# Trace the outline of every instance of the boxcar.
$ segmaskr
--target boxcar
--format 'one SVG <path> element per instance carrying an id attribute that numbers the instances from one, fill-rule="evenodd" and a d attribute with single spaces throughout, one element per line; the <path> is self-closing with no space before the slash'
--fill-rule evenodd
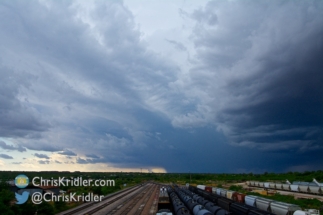
<path id="1" fill-rule="evenodd" d="M 245 197 L 246 195 L 241 193 L 235 192 L 234 194 L 233 192 L 232 198 L 235 202 L 244 203 L 245 203 Z"/>
<path id="2" fill-rule="evenodd" d="M 226 196 L 228 199 L 232 199 L 233 194 L 237 192 L 229 190 L 228 190 L 227 189 Z"/>

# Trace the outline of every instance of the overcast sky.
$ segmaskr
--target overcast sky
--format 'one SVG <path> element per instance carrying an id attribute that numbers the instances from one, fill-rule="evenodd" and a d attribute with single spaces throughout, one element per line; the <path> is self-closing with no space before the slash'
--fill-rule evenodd
<path id="1" fill-rule="evenodd" d="M 2 0 L 0 7 L 0 170 L 37 171 L 41 170 L 98 171 L 135 171 L 174 172 L 252 172 L 256 173 L 298 171 L 323 169 L 323 4 L 321 0 L 209 1 L 186 0 L 64 1 L 42 0 L 36 1 Z"/>

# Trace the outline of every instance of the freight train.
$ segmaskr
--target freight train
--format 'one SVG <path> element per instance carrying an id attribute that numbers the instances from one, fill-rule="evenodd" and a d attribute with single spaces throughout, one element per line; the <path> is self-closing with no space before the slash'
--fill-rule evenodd
<path id="1" fill-rule="evenodd" d="M 229 213 L 233 214 L 234 215 L 273 215 L 273 213 L 263 210 L 253 206 L 246 205 L 244 204 L 244 200 L 242 201 L 237 202 L 224 196 L 224 192 L 222 192 L 222 195 L 218 195 L 225 189 L 219 190 L 217 191 L 219 192 L 212 192 L 212 187 L 207 187 L 202 185 L 198 185 L 198 187 L 190 186 L 189 185 L 189 190 L 193 192 L 198 194 L 204 198 L 210 201 L 216 205 Z M 205 189 L 200 189 L 203 188 Z"/>
<path id="2" fill-rule="evenodd" d="M 287 183 L 264 182 L 252 181 L 247 182 L 248 186 L 259 187 L 266 189 L 284 190 L 285 191 L 297 192 L 311 194 L 319 195 L 323 195 L 323 184 L 318 182 L 314 179 L 313 178 L 313 182 L 295 182 L 291 183 L 288 181 L 285 182 Z"/>
<path id="3" fill-rule="evenodd" d="M 230 212 L 235 215 L 269 215 L 273 214 L 280 215 L 310 215 L 319 214 L 319 210 L 313 210 L 303 211 L 300 207 L 296 205 L 279 202 L 264 198 L 256 196 L 247 195 L 233 191 L 228 190 L 220 188 L 209 187 L 202 185 L 198 185 L 197 187 L 189 186 L 189 190 L 196 193 L 218 205 L 220 207 Z"/>

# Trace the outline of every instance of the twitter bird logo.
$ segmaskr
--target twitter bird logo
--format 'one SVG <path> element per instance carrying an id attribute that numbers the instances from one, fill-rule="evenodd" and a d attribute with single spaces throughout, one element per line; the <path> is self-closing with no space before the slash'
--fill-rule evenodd
<path id="1" fill-rule="evenodd" d="M 17 200 L 16 204 L 23 204 L 27 201 L 29 196 L 29 192 L 27 191 L 25 191 L 21 194 L 23 195 L 21 195 L 17 193 L 15 193 L 16 200 Z"/>

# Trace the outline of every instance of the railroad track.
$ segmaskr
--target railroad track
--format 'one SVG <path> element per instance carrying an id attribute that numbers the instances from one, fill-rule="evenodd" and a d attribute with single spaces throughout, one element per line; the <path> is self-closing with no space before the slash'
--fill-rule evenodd
<path id="1" fill-rule="evenodd" d="M 137 210 L 134 215 L 141 215 L 144 210 L 147 206 L 147 201 L 148 203 L 149 198 L 151 198 L 153 192 L 154 194 L 156 191 L 159 187 L 160 186 L 154 186 L 156 187 L 150 190 L 149 191 L 144 200 L 143 200 L 141 205 Z"/>
<path id="2" fill-rule="evenodd" d="M 155 185 L 153 185 L 149 188 L 148 192 L 147 190 L 146 192 L 144 188 L 144 192 L 141 192 L 134 197 L 132 196 L 125 200 L 122 205 L 120 205 L 109 212 L 105 214 L 107 215 L 113 215 L 121 210 L 123 210 L 119 213 L 122 215 L 127 215 L 134 207 L 146 194 L 146 193 L 150 193 L 151 195 L 151 192 L 153 189 Z M 124 208 L 122 207 L 126 205 L 127 205 L 126 208 Z"/>
<path id="3" fill-rule="evenodd" d="M 86 215 L 92 214 L 97 211 L 118 200 L 122 198 L 130 193 L 135 191 L 137 190 L 142 186 L 138 185 L 130 189 L 129 189 L 104 197 L 102 202 L 105 202 L 104 204 L 99 206 L 89 212 L 83 214 Z M 66 212 L 62 212 L 58 214 L 60 215 L 68 215 L 81 214 L 81 210 L 82 211 L 95 205 L 96 204 L 98 204 L 95 202 L 91 202 L 89 203 L 85 203 L 85 204 L 81 206 Z M 119 195 L 119 194 L 123 194 L 114 199 L 109 201 L 108 200 L 113 197 Z M 101 208 L 99 209 L 96 208 Z M 104 201 L 108 201 L 106 202 Z M 95 209 L 96 211 L 94 211 Z M 93 210 L 94 212 L 92 212 Z"/>
<path id="4" fill-rule="evenodd" d="M 86 215 L 91 215 L 101 210 L 111 204 L 128 195 L 129 195 L 129 193 L 125 193 L 127 194 L 124 194 L 115 198 L 114 199 L 107 202 L 89 211 L 83 214 Z M 131 193 L 139 189 L 140 188 L 144 189 L 144 187 L 137 187 L 136 189 L 132 190 L 132 192 Z M 131 197 L 127 198 L 130 199 L 130 198 Z"/>

